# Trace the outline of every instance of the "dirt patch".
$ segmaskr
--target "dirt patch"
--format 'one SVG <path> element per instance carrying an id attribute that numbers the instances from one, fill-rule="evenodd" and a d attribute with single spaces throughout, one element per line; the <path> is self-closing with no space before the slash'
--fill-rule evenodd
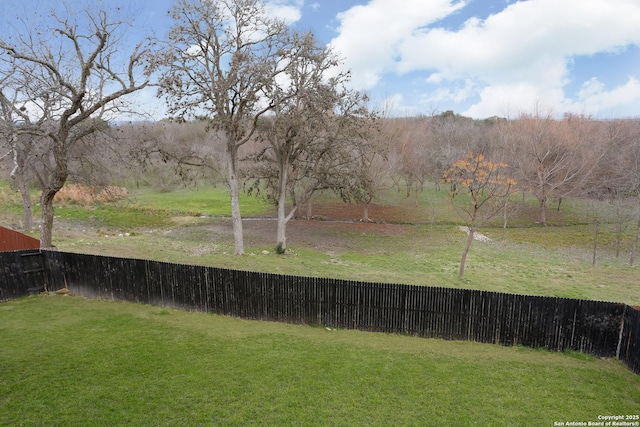
<path id="1" fill-rule="evenodd" d="M 491 242 L 490 238 L 476 231 L 474 234 L 474 240 L 484 242 Z M 459 230 L 469 235 L 470 233 L 469 227 L 465 226 L 461 226 L 460 225 Z"/>
<path id="2" fill-rule="evenodd" d="M 385 206 L 373 204 L 369 207 L 369 216 L 375 222 L 362 222 L 363 209 L 361 205 L 338 202 L 323 203 L 314 205 L 312 218 L 300 218 L 289 221 L 287 225 L 287 243 L 292 247 L 304 247 L 328 253 L 337 249 L 359 250 L 358 239 L 353 239 L 354 235 L 369 237 L 374 240 L 381 240 L 387 237 L 400 235 L 410 232 L 408 226 L 415 221 L 416 210 L 407 213 L 407 207 Z M 211 244 L 232 245 L 233 239 L 231 218 L 213 218 L 184 216 L 172 218 L 173 226 L 157 228 L 140 228 L 132 230 L 132 234 L 156 234 L 191 244 L 204 254 L 218 251 L 218 247 L 211 247 Z M 243 222 L 245 246 L 254 247 L 271 247 L 276 244 L 276 218 L 260 218 L 244 217 Z M 58 238 L 69 239 L 92 239 L 118 236 L 121 231 L 95 228 L 90 222 L 80 222 L 57 219 L 53 232 Z"/>
<path id="3" fill-rule="evenodd" d="M 363 205 L 338 202 L 315 203 L 311 210 L 311 219 L 324 220 L 352 221 L 357 222 L 362 220 L 364 215 L 364 210 Z M 416 217 L 417 210 L 403 206 L 395 206 L 381 205 L 373 203 L 369 205 L 368 214 L 370 221 L 377 223 L 414 223 L 421 220 Z M 307 207 L 302 207 L 300 214 L 305 217 L 309 217 Z"/>
<path id="4" fill-rule="evenodd" d="M 323 251 L 331 250 L 337 247 L 348 248 L 354 245 L 353 234 L 370 234 L 382 239 L 386 236 L 400 234 L 406 232 L 406 226 L 398 224 L 382 224 L 340 220 L 336 221 L 307 219 L 289 220 L 286 232 L 288 245 L 301 245 Z M 275 242 L 276 232 L 276 222 L 272 219 L 246 219 L 243 223 L 245 242 L 250 245 L 270 245 Z M 232 234 L 230 219 L 224 225 L 227 233 Z M 217 234 L 222 231 L 219 224 L 216 229 Z"/>
<path id="5" fill-rule="evenodd" d="M 310 218 L 299 218 L 290 220 L 287 224 L 286 236 L 288 244 L 294 246 L 303 246 L 324 252 L 341 248 L 358 249 L 353 239 L 354 235 L 369 235 L 373 239 L 383 239 L 387 237 L 406 233 L 410 218 L 402 209 L 389 206 L 372 205 L 369 210 L 370 216 L 375 222 L 361 222 L 362 212 L 362 207 L 358 205 L 352 205 L 340 203 L 326 203 L 313 208 L 314 215 Z M 244 217 L 243 222 L 245 244 L 249 246 L 271 246 L 275 244 L 276 236 L 276 218 L 258 218 Z M 229 218 L 211 219 L 203 226 L 206 230 L 204 234 L 213 240 L 233 241 L 232 224 Z M 188 233 L 195 240 L 202 235 L 202 228 L 188 226 L 183 228 L 173 229 L 170 234 L 191 239 Z"/>

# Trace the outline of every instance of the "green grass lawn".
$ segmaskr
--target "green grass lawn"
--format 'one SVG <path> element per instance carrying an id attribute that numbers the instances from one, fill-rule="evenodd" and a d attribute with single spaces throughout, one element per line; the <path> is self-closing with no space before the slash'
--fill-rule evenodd
<path id="1" fill-rule="evenodd" d="M 160 191 L 147 188 L 130 191 L 128 199 L 116 202 L 102 204 L 80 205 L 69 202 L 55 204 L 55 216 L 60 219 L 86 223 L 99 228 L 112 228 L 118 230 L 132 230 L 143 227 L 166 227 L 172 225 L 174 217 L 197 217 L 201 216 L 222 217 L 230 217 L 230 207 L 229 194 L 224 186 L 212 187 L 182 188 L 171 191 Z M 0 208 L 0 213 L 17 218 L 21 215 L 20 200 L 16 193 L 10 190 L 8 183 L 0 181 Z M 253 216 L 273 215 L 275 211 L 274 207 L 263 200 L 241 193 L 242 215 Z M 32 196 L 35 218 L 39 216 L 41 211 L 38 202 L 38 193 L 34 191 Z"/>
<path id="2" fill-rule="evenodd" d="M 640 378 L 616 361 L 569 353 L 563 354 L 522 348 L 418 338 L 246 320 L 206 314 L 184 312 L 160 307 L 47 294 L 0 303 L 0 425 L 15 426 L 50 425 L 70 426 L 89 425 L 183 426 L 188 425 L 328 425 L 361 426 L 416 425 L 544 426 L 567 421 L 597 421 L 598 415 L 637 414 L 640 400 Z"/>
<path id="3" fill-rule="evenodd" d="M 150 191 L 146 189 L 141 191 L 134 191 L 130 198 L 134 205 L 154 210 L 191 215 L 230 216 L 230 203 L 229 194 L 224 186 L 213 187 L 182 188 L 169 192 Z M 275 214 L 275 208 L 264 200 L 241 193 L 240 200 L 243 215 L 250 216 L 271 215 Z"/>

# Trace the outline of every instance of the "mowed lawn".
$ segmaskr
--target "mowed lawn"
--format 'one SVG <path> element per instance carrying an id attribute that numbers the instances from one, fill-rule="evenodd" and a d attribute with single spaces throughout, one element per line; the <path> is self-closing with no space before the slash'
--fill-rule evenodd
<path id="1" fill-rule="evenodd" d="M 640 410 L 640 378 L 618 362 L 572 353 L 557 353 L 524 348 L 418 338 L 245 320 L 208 314 L 184 312 L 161 307 L 47 294 L 0 303 L 0 425 L 15 426 L 183 426 L 200 425 L 329 426 L 415 425 L 424 426 L 509 426 L 552 426 L 554 422 L 597 421 L 599 415 L 637 414 Z"/>

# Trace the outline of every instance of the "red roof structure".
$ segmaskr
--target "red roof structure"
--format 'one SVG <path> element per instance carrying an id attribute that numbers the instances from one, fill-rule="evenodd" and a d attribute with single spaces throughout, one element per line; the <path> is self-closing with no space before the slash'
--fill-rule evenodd
<path id="1" fill-rule="evenodd" d="M 11 229 L 0 226 L 0 251 L 10 251 L 28 249 L 38 249 L 40 246 L 40 240 Z"/>

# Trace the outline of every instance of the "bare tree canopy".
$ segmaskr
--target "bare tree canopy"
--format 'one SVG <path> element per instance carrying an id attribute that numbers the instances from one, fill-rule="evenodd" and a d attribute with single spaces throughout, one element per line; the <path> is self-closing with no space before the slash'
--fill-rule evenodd
<path id="1" fill-rule="evenodd" d="M 459 277 L 464 279 L 464 273 L 466 258 L 473 240 L 477 229 L 504 209 L 509 196 L 512 192 L 516 183 L 507 173 L 507 165 L 503 163 L 497 163 L 488 159 L 482 154 L 469 152 L 466 156 L 455 161 L 445 172 L 443 176 L 443 181 L 451 185 L 449 197 L 452 204 L 460 218 L 464 220 L 467 225 L 469 232 L 465 248 L 460 262 Z"/>
<path id="2" fill-rule="evenodd" d="M 591 120 L 577 116 L 568 116 L 561 120 L 555 120 L 550 113 L 544 114 L 539 112 L 534 115 L 521 117 L 517 120 L 500 123 L 502 147 L 507 152 L 506 157 L 514 163 L 519 183 L 539 200 L 539 223 L 547 225 L 546 214 L 550 198 L 561 199 L 572 195 L 577 197 L 587 190 L 586 185 L 591 174 L 599 165 L 607 149 L 596 133 Z"/>
<path id="3" fill-rule="evenodd" d="M 127 23 L 119 18 L 117 11 L 107 11 L 99 6 L 73 13 L 71 6 L 51 11 L 46 28 L 40 25 L 29 26 L 25 17 L 24 28 L 17 29 L 13 23 L 2 22 L 3 27 L 16 29 L 13 33 L 7 31 L 0 39 L 0 81 L 5 82 L 0 94 L 6 119 L 20 125 L 21 132 L 45 138 L 49 146 L 41 193 L 42 216 L 41 243 L 43 247 L 52 247 L 53 199 L 69 177 L 69 152 L 77 142 L 105 127 L 105 123 L 126 109 L 125 97 L 146 87 L 153 69 L 151 51 L 154 45 L 147 39 L 136 45 L 128 55 L 122 52 Z M 21 32 L 26 27 L 28 32 Z M 30 155 L 28 148 L 25 155 Z"/>
<path id="4" fill-rule="evenodd" d="M 336 54 L 329 48 L 321 46 L 311 34 L 293 34 L 291 47 L 295 54 L 291 57 L 279 84 L 268 89 L 267 94 L 274 106 L 271 112 L 260 119 L 257 138 L 263 145 L 252 158 L 257 164 L 249 171 L 250 191 L 262 192 L 277 205 L 277 252 L 283 252 L 286 248 L 286 224 L 296 213 L 300 205 L 307 202 L 318 190 L 333 190 L 348 200 L 362 185 L 354 173 L 360 170 L 355 164 L 367 144 L 365 133 L 368 127 L 369 115 L 365 104 L 366 98 L 344 87 L 349 78 L 349 73 L 339 73 L 335 69 L 340 62 Z M 292 207 L 287 214 L 285 206 L 288 200 Z"/>

